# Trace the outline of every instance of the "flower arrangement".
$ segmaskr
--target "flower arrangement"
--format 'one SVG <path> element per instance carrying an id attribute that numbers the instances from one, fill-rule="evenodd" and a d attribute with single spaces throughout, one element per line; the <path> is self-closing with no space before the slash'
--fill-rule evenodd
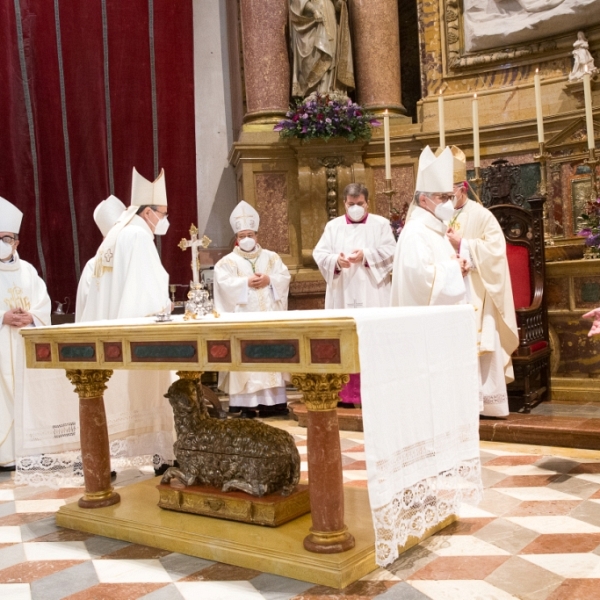
<path id="1" fill-rule="evenodd" d="M 298 138 L 304 140 L 314 139 L 318 138 L 328 140 L 333 137 L 343 137 L 350 141 L 370 139 L 372 127 L 381 125 L 373 115 L 352 101 L 343 93 L 335 92 L 324 95 L 315 92 L 304 99 L 296 99 L 291 105 L 285 119 L 279 122 L 274 128 L 282 138 Z"/>
<path id="2" fill-rule="evenodd" d="M 576 219 L 579 227 L 577 234 L 585 238 L 585 244 L 587 247 L 586 256 L 593 258 L 600 257 L 600 198 L 588 201 L 586 205 L 585 212 Z"/>
<path id="3" fill-rule="evenodd" d="M 392 232 L 396 240 L 397 241 L 402 230 L 405 224 L 408 210 L 408 204 L 403 204 L 403 206 L 399 209 L 395 207 L 391 207 L 390 212 L 390 223 L 392 230 Z"/>

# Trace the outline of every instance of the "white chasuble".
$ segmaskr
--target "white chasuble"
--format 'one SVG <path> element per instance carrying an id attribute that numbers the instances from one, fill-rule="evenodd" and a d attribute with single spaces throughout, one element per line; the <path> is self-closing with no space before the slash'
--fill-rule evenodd
<path id="1" fill-rule="evenodd" d="M 498 222 L 490 211 L 476 202 L 470 200 L 456 212 L 450 224 L 462 238 L 459 254 L 470 262 L 471 269 L 466 279 L 468 300 L 475 308 L 477 320 L 478 340 L 484 404 L 483 414 L 487 416 L 504 416 L 508 414 L 508 401 L 506 387 L 514 378 L 511 357 L 519 342 L 511 283 L 506 254 L 506 244 L 504 235 Z"/>
<path id="2" fill-rule="evenodd" d="M 415 206 L 408 221 L 400 234 L 394 260 L 391 306 L 418 306 L 459 304 L 465 302 L 466 290 L 458 261 L 452 258 L 456 254 L 445 234 L 447 229 L 446 225 L 429 212 L 419 206 Z"/>
<path id="3" fill-rule="evenodd" d="M 44 283 L 32 265 L 20 259 L 15 252 L 14 261 L 7 263 L 0 263 L 0 465 L 15 463 L 15 437 L 14 418 L 17 405 L 22 403 L 27 373 L 25 362 L 24 342 L 19 329 L 2 323 L 5 312 L 19 308 L 31 314 L 34 318 L 34 325 L 50 325 L 51 302 Z"/>
<path id="4" fill-rule="evenodd" d="M 94 274 L 94 272 L 96 257 L 92 257 L 85 265 L 82 271 L 77 290 L 75 312 L 75 322 L 81 322 L 85 308 L 85 306 Z"/>
<path id="5" fill-rule="evenodd" d="M 259 247 L 251 252 L 244 252 L 237 245 L 233 252 L 227 255 L 217 262 L 214 269 L 214 295 L 215 307 L 218 312 L 229 313 L 286 311 L 287 305 L 290 277 L 289 271 L 279 256 L 274 252 Z M 254 407 L 259 404 L 270 405 L 285 402 L 285 384 L 284 375 L 280 373 L 256 372 L 219 373 L 219 388 L 230 395 L 230 406 Z M 261 289 L 253 289 L 248 286 L 248 280 L 254 273 L 270 275 L 270 285 Z"/>
<path id="6" fill-rule="evenodd" d="M 369 213 L 364 222 L 355 223 L 348 220 L 345 214 L 327 223 L 322 236 L 313 251 L 313 256 L 318 267 L 327 284 L 325 302 L 325 308 L 363 308 L 389 306 L 393 258 L 396 245 L 389 221 L 383 217 Z M 337 267 L 338 255 L 343 252 L 347 256 L 355 250 L 363 250 L 364 256 L 363 264 L 352 264 L 349 268 L 341 269 Z"/>

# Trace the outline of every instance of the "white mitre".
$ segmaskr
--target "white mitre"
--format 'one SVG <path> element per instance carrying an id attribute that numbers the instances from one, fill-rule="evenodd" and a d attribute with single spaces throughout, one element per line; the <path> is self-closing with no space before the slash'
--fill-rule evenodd
<path id="1" fill-rule="evenodd" d="M 106 237 L 111 229 L 119 219 L 126 209 L 125 205 L 116 197 L 114 195 L 110 195 L 109 197 L 98 204 L 94 211 L 93 216 L 95 222 L 101 232 L 103 237 Z"/>
<path id="2" fill-rule="evenodd" d="M 452 193 L 454 180 L 453 177 L 453 156 L 451 150 L 447 147 L 436 157 L 428 145 L 420 154 L 416 186 L 417 191 L 428 193 Z"/>
<path id="3" fill-rule="evenodd" d="M 152 182 L 140 175 L 134 167 L 132 175 L 131 206 L 167 206 L 167 199 L 164 169 L 161 170 L 157 178 Z"/>
<path id="4" fill-rule="evenodd" d="M 249 204 L 242 199 L 230 215 L 230 224 L 233 230 L 236 235 L 239 231 L 250 230 L 255 232 L 258 231 L 260 219 L 258 212 Z"/>
<path id="5" fill-rule="evenodd" d="M 1 197 L 0 198 L 0 231 L 17 234 L 19 233 L 22 220 L 23 214 L 19 209 L 7 200 Z"/>

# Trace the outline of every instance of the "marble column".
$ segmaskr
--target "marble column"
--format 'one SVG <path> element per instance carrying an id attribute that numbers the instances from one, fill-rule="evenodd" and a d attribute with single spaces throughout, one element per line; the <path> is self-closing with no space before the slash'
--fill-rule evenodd
<path id="1" fill-rule="evenodd" d="M 106 417 L 103 396 L 103 392 L 106 388 L 106 383 L 112 374 L 111 370 L 77 370 L 66 370 L 67 376 L 74 386 L 79 398 L 80 428 L 80 438 L 85 487 L 85 495 L 79 499 L 78 505 L 83 508 L 97 508 L 109 506 L 120 502 L 120 495 L 113 491 L 110 480 L 110 453 Z"/>
<path id="2" fill-rule="evenodd" d="M 400 60 L 398 0 L 350 0 L 351 20 L 353 24 L 353 41 L 356 83 L 359 104 L 374 111 L 379 112 L 387 108 L 393 113 L 407 114 L 401 100 Z"/>
<path id="3" fill-rule="evenodd" d="M 241 22 L 244 64 L 244 72 L 247 110 L 244 120 L 247 122 L 262 119 L 283 116 L 289 107 L 290 85 L 290 69 L 285 32 L 288 18 L 288 0 L 241 0 Z"/>
<path id="4" fill-rule="evenodd" d="M 337 553 L 347 551 L 355 546 L 355 541 L 344 522 L 344 503 L 342 463 L 336 407 L 339 400 L 339 392 L 349 379 L 349 375 L 337 374 L 308 374 L 292 376 L 292 383 L 303 392 L 303 400 L 308 410 L 307 437 L 307 453 L 312 527 L 309 534 L 304 540 L 304 549 L 317 553 Z"/>

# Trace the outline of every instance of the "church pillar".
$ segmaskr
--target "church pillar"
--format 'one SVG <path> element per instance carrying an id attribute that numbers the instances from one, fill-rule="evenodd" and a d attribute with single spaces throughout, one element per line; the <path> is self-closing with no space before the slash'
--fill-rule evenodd
<path id="1" fill-rule="evenodd" d="M 110 482 L 110 460 L 109 441 L 103 395 L 107 382 L 112 374 L 112 370 L 66 370 L 66 375 L 73 384 L 79 397 L 80 431 L 80 438 L 85 487 L 85 495 L 79 499 L 78 505 L 83 508 L 97 508 L 109 506 L 120 502 L 120 497 L 118 493 L 114 492 Z"/>
<path id="2" fill-rule="evenodd" d="M 400 55 L 398 0 L 351 0 L 351 15 L 353 26 L 353 39 L 356 83 L 359 103 L 366 108 L 379 112 L 387 108 L 393 113 L 407 114 L 401 100 Z"/>
<path id="3" fill-rule="evenodd" d="M 303 400 L 308 410 L 307 437 L 307 456 L 309 475 L 309 489 L 312 524 L 309 535 L 304 539 L 304 546 L 306 550 L 317 553 L 337 553 L 347 551 L 355 546 L 355 541 L 344 522 L 344 507 L 343 478 L 339 432 L 336 409 L 341 388 L 349 379 L 349 375 L 331 374 L 307 374 L 292 376 L 292 381 L 303 393 Z"/>
<path id="4" fill-rule="evenodd" d="M 290 84 L 290 68 L 285 33 L 288 17 L 288 0 L 241 0 L 241 25 L 242 33 L 247 111 L 244 120 L 253 121 L 266 118 L 283 116 L 289 107 Z"/>

